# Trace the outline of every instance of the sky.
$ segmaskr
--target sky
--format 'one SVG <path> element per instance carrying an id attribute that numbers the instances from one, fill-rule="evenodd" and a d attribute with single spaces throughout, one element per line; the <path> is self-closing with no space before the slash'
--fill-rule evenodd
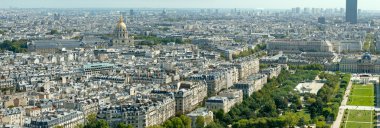
<path id="1" fill-rule="evenodd" d="M 295 7 L 303 7 L 330 8 L 345 8 L 345 0 L 0 0 L 0 8 L 18 7 L 19 8 L 251 8 L 274 9 L 287 9 Z M 380 10 L 380 0 L 359 0 L 359 9 L 370 10 Z"/>

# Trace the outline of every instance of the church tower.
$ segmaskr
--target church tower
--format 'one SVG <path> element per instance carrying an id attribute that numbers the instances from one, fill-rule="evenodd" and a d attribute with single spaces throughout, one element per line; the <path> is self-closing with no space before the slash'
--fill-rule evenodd
<path id="1" fill-rule="evenodd" d="M 120 18 L 114 31 L 114 33 L 112 41 L 112 45 L 114 46 L 118 46 L 123 45 L 130 46 L 134 45 L 134 41 L 133 37 L 130 38 L 127 31 L 126 24 L 125 24 L 122 16 L 120 16 Z"/>

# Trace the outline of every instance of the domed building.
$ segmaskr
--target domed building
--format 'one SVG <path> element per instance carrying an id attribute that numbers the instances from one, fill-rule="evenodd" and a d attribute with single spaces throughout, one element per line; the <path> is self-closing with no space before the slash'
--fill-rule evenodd
<path id="1" fill-rule="evenodd" d="M 134 41 L 133 37 L 130 38 L 128 34 L 126 25 L 123 20 L 123 17 L 121 16 L 114 31 L 114 36 L 111 42 L 113 46 L 127 45 L 128 46 L 134 45 Z"/>
<path id="2" fill-rule="evenodd" d="M 340 71 L 344 72 L 359 73 L 380 73 L 380 59 L 376 58 L 375 58 L 369 53 L 364 53 L 360 58 L 350 57 L 343 57 L 337 66 L 339 70 Z"/>

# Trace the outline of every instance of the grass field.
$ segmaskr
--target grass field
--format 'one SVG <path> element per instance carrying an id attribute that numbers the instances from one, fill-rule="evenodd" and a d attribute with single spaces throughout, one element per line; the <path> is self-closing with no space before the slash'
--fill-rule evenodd
<path id="1" fill-rule="evenodd" d="M 347 122 L 345 126 L 343 127 L 346 128 L 371 128 L 372 126 L 372 124 L 366 123 L 359 123 Z"/>
<path id="2" fill-rule="evenodd" d="M 375 113 L 373 111 L 357 110 L 345 110 L 348 112 L 345 112 L 344 117 L 344 122 L 342 122 L 341 127 L 346 128 L 370 128 L 374 127 L 374 121 L 377 121 L 373 118 L 376 116 L 372 115 Z"/>
<path id="3" fill-rule="evenodd" d="M 360 85 L 354 84 L 351 90 L 351 92 L 349 98 L 348 105 L 361 106 L 374 106 L 375 104 L 375 99 L 374 88 L 373 84 L 365 85 Z"/>

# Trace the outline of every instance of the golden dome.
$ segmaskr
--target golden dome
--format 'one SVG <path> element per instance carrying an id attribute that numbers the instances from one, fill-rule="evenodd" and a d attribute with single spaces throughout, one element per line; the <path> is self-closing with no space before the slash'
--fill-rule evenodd
<path id="1" fill-rule="evenodd" d="M 117 25 L 117 29 L 121 29 L 126 31 L 126 25 L 123 21 L 123 17 L 121 15 L 119 21 Z"/>

